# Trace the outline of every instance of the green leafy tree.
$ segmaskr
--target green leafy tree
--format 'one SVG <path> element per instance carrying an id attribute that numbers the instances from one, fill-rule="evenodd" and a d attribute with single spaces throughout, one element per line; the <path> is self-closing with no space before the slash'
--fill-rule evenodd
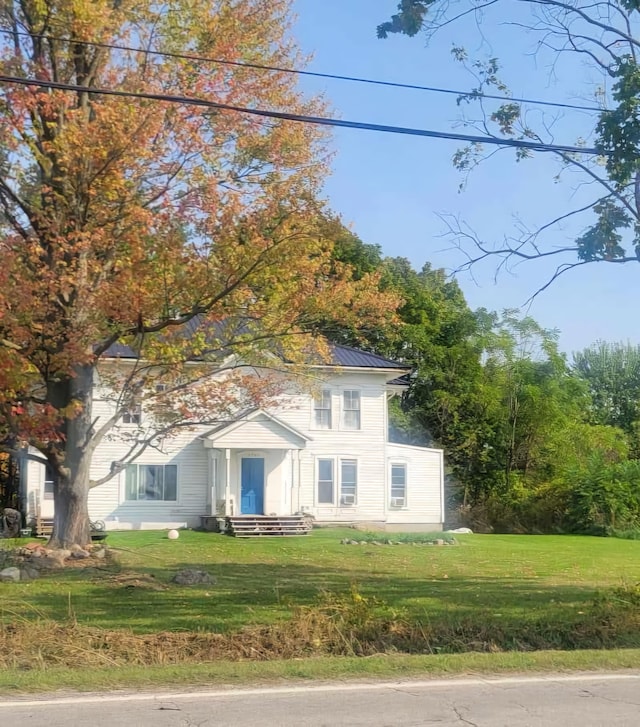
<path id="1" fill-rule="evenodd" d="M 448 467 L 457 480 L 468 482 L 477 474 L 484 475 L 482 467 L 486 454 L 485 444 L 493 428 L 492 399 L 484 381 L 484 374 L 481 362 L 482 344 L 478 334 L 479 318 L 469 308 L 457 283 L 446 277 L 444 271 L 425 266 L 417 273 L 405 259 L 386 260 L 383 280 L 388 281 L 401 295 L 404 301 L 398 312 L 402 324 L 396 332 L 397 339 L 391 342 L 392 354 L 414 366 L 411 384 L 403 401 L 404 418 L 396 417 L 397 436 L 406 442 L 435 441 L 445 449 Z"/>
<path id="2" fill-rule="evenodd" d="M 607 343 L 601 341 L 573 355 L 573 369 L 578 377 L 585 381 L 588 385 L 592 401 L 591 411 L 593 421 L 599 424 L 610 425 L 622 429 L 630 436 L 635 437 L 637 425 L 640 420 L 640 346 L 620 343 Z"/>

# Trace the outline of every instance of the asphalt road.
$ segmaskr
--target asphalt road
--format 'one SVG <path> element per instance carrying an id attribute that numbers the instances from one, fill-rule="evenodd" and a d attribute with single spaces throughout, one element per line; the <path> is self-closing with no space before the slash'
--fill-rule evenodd
<path id="1" fill-rule="evenodd" d="M 154 692 L 0 698 L 0 724 L 36 727 L 118 727 L 122 725 L 141 727 L 199 727 L 244 726 L 313 727 L 346 725 L 374 727 L 400 727 L 434 725 L 441 727 L 534 727 L 552 725 L 564 727 L 638 727 L 640 723 L 640 673 L 549 675 L 537 677 L 483 678 L 441 680 L 297 685 L 255 689 L 235 689 L 183 692 Z"/>

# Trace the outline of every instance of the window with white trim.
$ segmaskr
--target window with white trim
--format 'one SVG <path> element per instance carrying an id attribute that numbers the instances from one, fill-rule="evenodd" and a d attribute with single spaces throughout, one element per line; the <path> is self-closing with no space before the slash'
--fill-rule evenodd
<path id="1" fill-rule="evenodd" d="M 128 408 L 123 412 L 122 419 L 123 424 L 135 424 L 137 425 L 141 423 L 142 415 L 142 407 L 140 401 L 135 401 L 130 404 Z"/>
<path id="2" fill-rule="evenodd" d="M 340 505 L 347 506 L 355 505 L 357 501 L 357 460 L 353 459 L 340 459 Z"/>
<path id="3" fill-rule="evenodd" d="M 325 389 L 318 393 L 314 398 L 314 426 L 318 429 L 332 429 L 332 411 L 331 390 Z"/>
<path id="4" fill-rule="evenodd" d="M 143 500 L 148 501 L 177 501 L 177 465 L 157 465 L 131 464 L 126 466 L 125 499 L 129 501 Z"/>
<path id="5" fill-rule="evenodd" d="M 360 391 L 356 390 L 344 390 L 343 395 L 342 424 L 344 429 L 349 430 L 359 430 L 361 427 L 361 402 Z"/>
<path id="6" fill-rule="evenodd" d="M 407 467 L 406 463 L 391 463 L 391 480 L 390 503 L 390 507 L 395 508 L 401 508 L 406 507 L 407 497 Z"/>
<path id="7" fill-rule="evenodd" d="M 317 498 L 319 504 L 334 504 L 334 459 L 318 459 L 318 467 L 317 474 L 318 478 L 317 485 Z"/>
<path id="8" fill-rule="evenodd" d="M 44 481 L 43 494 L 43 498 L 49 500 L 54 498 L 55 476 L 54 470 L 50 464 L 46 464 L 45 467 Z"/>
<path id="9" fill-rule="evenodd" d="M 349 507 L 357 504 L 358 466 L 357 460 L 352 458 L 318 458 L 317 463 L 317 504 L 322 505 L 337 505 L 343 507 Z"/>

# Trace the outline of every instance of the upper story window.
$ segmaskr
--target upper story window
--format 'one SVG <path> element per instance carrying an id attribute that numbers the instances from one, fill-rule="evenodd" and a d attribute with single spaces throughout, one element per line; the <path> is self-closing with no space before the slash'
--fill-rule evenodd
<path id="1" fill-rule="evenodd" d="M 319 429 L 331 429 L 332 425 L 331 390 L 323 390 L 314 397 L 314 426 Z"/>
<path id="2" fill-rule="evenodd" d="M 343 394 L 342 424 L 344 429 L 349 430 L 359 430 L 361 427 L 361 401 L 360 392 L 356 390 L 345 390 Z"/>
<path id="3" fill-rule="evenodd" d="M 407 499 L 407 465 L 404 463 L 391 463 L 391 481 L 390 504 L 391 508 L 401 508 L 406 506 Z"/>
<path id="4" fill-rule="evenodd" d="M 142 417 L 142 407 L 140 401 L 133 401 L 129 406 L 123 413 L 122 418 L 122 422 L 125 424 L 140 424 Z"/>
<path id="5" fill-rule="evenodd" d="M 154 465 L 132 464 L 126 467 L 125 499 L 129 501 L 139 500 L 172 501 L 177 501 L 177 465 Z"/>

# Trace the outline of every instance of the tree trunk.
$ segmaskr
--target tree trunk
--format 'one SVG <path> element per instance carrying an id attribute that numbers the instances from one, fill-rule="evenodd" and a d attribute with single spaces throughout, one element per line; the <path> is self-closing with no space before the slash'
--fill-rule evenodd
<path id="1" fill-rule="evenodd" d="M 88 503 L 88 478 L 80 469 L 73 478 L 66 481 L 60 480 L 54 494 L 54 526 L 52 535 L 48 547 L 67 549 L 74 545 L 79 545 L 83 547 L 90 543 Z"/>
<path id="2" fill-rule="evenodd" d="M 70 415 L 65 419 L 63 427 L 64 440 L 61 446 L 60 459 L 56 467 L 58 476 L 54 488 L 54 524 L 52 536 L 49 542 L 50 546 L 56 548 L 69 548 L 74 545 L 85 546 L 90 543 L 90 537 L 88 505 L 90 468 L 93 449 L 91 441 L 92 435 L 92 405 L 94 368 L 90 365 L 76 367 L 75 376 L 67 380 L 52 384 L 49 392 L 51 401 L 57 409 L 69 408 L 74 411 L 73 404 L 77 402 L 79 413 Z"/>

